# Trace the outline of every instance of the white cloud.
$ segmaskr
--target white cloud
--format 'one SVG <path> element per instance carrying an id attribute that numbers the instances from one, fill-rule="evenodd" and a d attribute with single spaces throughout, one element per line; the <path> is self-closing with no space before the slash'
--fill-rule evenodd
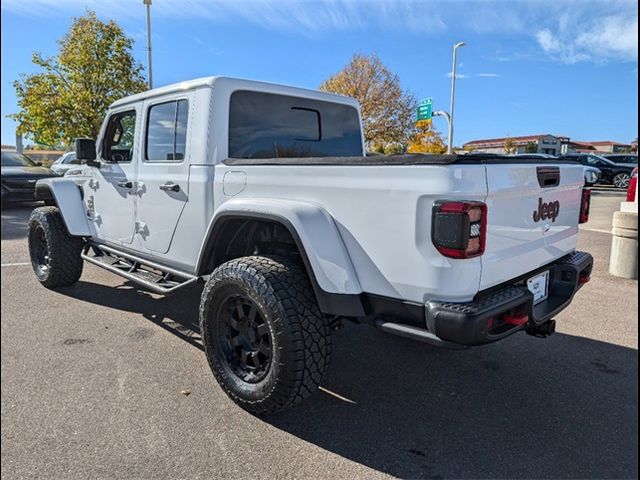
<path id="1" fill-rule="evenodd" d="M 474 77 L 495 78 L 501 77 L 501 75 L 496 73 L 484 73 L 468 74 L 464 74 L 456 73 L 456 79 L 466 79 Z M 452 78 L 452 72 L 445 73 L 447 78 Z"/>
<path id="2" fill-rule="evenodd" d="M 471 77 L 471 75 L 465 74 L 456 73 L 456 79 L 466 79 Z M 452 72 L 449 72 L 445 74 L 447 78 L 452 78 L 453 75 Z"/>
<path id="3" fill-rule="evenodd" d="M 584 49 L 593 55 L 602 56 L 618 56 L 622 58 L 634 58 L 637 62 L 638 56 L 638 17 L 628 18 L 620 16 L 610 16 L 599 21 L 595 28 L 590 31 L 581 33 L 576 40 L 576 45 L 580 48 Z"/>
<path id="4" fill-rule="evenodd" d="M 545 28 L 546 29 L 541 30 L 536 33 L 536 38 L 538 42 L 542 48 L 545 52 L 556 53 L 560 50 L 561 46 L 560 41 L 556 37 L 550 30 Z"/>
<path id="5" fill-rule="evenodd" d="M 571 64 L 583 61 L 605 62 L 614 60 L 623 61 L 638 61 L 638 30 L 637 7 L 636 3 L 635 13 L 604 16 L 594 15 L 590 18 L 586 19 L 580 17 L 572 19 L 562 16 L 558 18 L 556 26 L 552 29 L 547 27 L 537 31 L 535 35 L 538 44 L 543 51 L 552 58 L 565 63 Z"/>
<path id="6" fill-rule="evenodd" d="M 153 0 L 152 16 L 156 18 L 201 18 L 211 22 L 232 24 L 244 22 L 259 28 L 286 31 L 309 36 L 324 36 L 336 31 L 361 31 L 372 28 L 424 34 L 427 49 L 429 39 L 444 32 L 455 33 L 455 39 L 465 40 L 465 36 L 491 36 L 493 42 L 508 50 L 497 56 L 509 59 L 522 59 L 528 56 L 540 59 L 540 52 L 545 53 L 545 58 L 566 63 L 585 61 L 601 62 L 612 61 L 637 61 L 638 42 L 637 33 L 638 0 L 268 0 Z M 63 17 L 83 14 L 85 8 L 95 9 L 99 15 L 119 20 L 130 19 L 144 22 L 144 7 L 139 0 L 2 0 L 1 10 L 30 16 Z"/>
<path id="7" fill-rule="evenodd" d="M 433 32 L 443 31 L 447 26 L 439 14 L 440 0 L 425 2 L 418 0 L 202 0 L 153 0 L 152 16 L 171 18 L 200 18 L 215 22 L 231 23 L 239 19 L 253 24 L 257 27 L 292 31 L 305 34 L 315 34 L 338 30 L 361 29 L 374 26 L 390 29 L 401 29 L 414 31 Z M 139 0 L 33 0 L 27 4 L 22 0 L 2 0 L 2 9 L 30 16 L 41 15 L 82 14 L 86 8 L 95 10 L 98 14 L 117 18 L 144 18 L 144 7 Z"/>

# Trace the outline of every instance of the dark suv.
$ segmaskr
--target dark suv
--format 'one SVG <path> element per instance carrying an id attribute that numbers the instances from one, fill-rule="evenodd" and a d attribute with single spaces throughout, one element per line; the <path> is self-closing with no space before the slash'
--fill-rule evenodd
<path id="1" fill-rule="evenodd" d="M 602 173 L 600 179 L 600 183 L 611 184 L 618 188 L 627 189 L 634 166 L 623 164 L 618 164 L 601 156 L 588 153 L 590 154 L 567 154 L 563 158 L 577 161 L 587 166 L 591 166 L 600 169 Z"/>

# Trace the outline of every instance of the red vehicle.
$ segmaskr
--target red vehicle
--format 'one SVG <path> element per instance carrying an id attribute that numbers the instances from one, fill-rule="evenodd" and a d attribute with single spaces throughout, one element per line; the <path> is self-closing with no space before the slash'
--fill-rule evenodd
<path id="1" fill-rule="evenodd" d="M 636 193 L 638 168 L 636 166 L 632 171 L 627 192 L 627 198 L 626 198 L 628 202 L 634 202 Z"/>

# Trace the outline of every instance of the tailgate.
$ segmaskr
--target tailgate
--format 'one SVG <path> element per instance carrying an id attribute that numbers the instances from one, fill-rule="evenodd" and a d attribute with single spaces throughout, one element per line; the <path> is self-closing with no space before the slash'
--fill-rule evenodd
<path id="1" fill-rule="evenodd" d="M 582 166 L 573 164 L 545 164 L 544 165 L 528 164 L 486 164 L 488 195 L 486 201 L 488 208 L 486 249 L 482 259 L 481 290 L 491 287 L 532 271 L 563 256 L 576 249 L 582 188 L 584 183 Z"/>

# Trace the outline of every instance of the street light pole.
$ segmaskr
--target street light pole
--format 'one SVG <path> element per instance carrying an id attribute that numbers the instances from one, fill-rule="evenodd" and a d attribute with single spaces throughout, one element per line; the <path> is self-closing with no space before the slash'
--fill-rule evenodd
<path id="1" fill-rule="evenodd" d="M 152 0 L 143 0 L 143 4 L 146 5 L 146 16 L 147 38 L 147 50 L 148 72 L 148 85 L 149 89 L 153 89 L 152 72 L 152 59 L 151 36 L 150 11 L 150 7 L 152 3 Z"/>
<path id="2" fill-rule="evenodd" d="M 448 112 L 441 110 L 437 110 L 432 112 L 432 116 L 439 116 L 444 117 L 447 122 L 447 127 L 448 131 L 450 131 L 451 125 L 451 118 Z M 450 153 L 449 148 L 448 149 L 448 153 Z"/>
<path id="3" fill-rule="evenodd" d="M 454 111 L 455 89 L 456 78 L 457 56 L 457 48 L 467 45 L 463 42 L 458 42 L 453 47 L 453 61 L 451 83 L 450 109 L 449 113 L 450 117 L 449 121 L 448 138 L 448 144 L 447 153 L 450 154 L 452 153 L 453 145 L 453 127 Z"/>

